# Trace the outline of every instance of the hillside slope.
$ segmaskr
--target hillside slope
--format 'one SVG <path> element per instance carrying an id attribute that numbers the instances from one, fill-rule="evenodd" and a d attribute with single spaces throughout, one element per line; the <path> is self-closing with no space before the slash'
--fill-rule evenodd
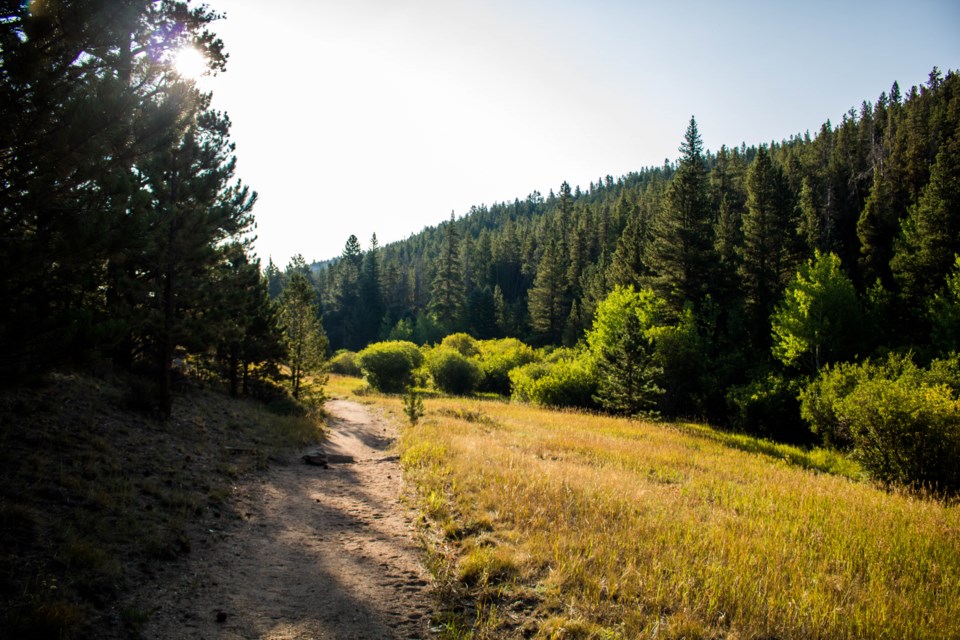
<path id="1" fill-rule="evenodd" d="M 0 537 L 4 540 L 0 560 L 0 627 L 11 637 L 107 638 L 125 636 L 141 627 L 149 612 L 135 608 L 118 609 L 117 596 L 152 576 L 159 563 L 191 552 L 191 533 L 214 521 L 235 518 L 227 501 L 235 478 L 264 469 L 269 459 L 284 450 L 318 440 L 322 433 L 315 419 L 275 415 L 253 401 L 241 401 L 199 386 L 186 386 L 178 396 L 170 419 L 164 420 L 136 408 L 144 396 L 138 379 L 55 374 L 34 387 L 0 391 Z"/>

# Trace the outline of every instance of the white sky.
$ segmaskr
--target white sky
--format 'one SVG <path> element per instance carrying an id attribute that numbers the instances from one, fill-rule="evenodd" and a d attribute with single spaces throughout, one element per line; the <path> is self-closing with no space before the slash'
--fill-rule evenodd
<path id="1" fill-rule="evenodd" d="M 837 123 L 849 108 L 874 100 L 896 80 L 903 90 L 925 82 L 934 64 L 943 70 L 960 68 L 960 3 L 955 0 L 754 2 L 569 0 L 273 0 L 207 0 L 228 17 L 214 25 L 230 55 L 227 73 L 211 81 L 216 106 L 229 112 L 237 145 L 238 175 L 259 193 L 257 255 L 282 267 L 298 252 L 311 262 L 339 255 L 349 234 L 357 235 L 365 249 L 374 231 L 383 246 L 476 206 L 522 198 L 536 189 L 545 194 L 565 180 L 584 188 L 601 176 L 622 174 L 675 159 L 689 118 L 695 114 L 707 149 L 765 142 L 816 129 L 828 118 Z"/>

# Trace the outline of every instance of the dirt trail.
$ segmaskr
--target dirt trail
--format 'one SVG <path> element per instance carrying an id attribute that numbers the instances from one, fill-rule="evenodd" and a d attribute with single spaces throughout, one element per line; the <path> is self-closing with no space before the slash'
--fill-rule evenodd
<path id="1" fill-rule="evenodd" d="M 158 608 L 143 631 L 144 638 L 267 639 L 271 640 L 424 638 L 429 636 L 429 578 L 422 567 L 410 512 L 400 503 L 401 471 L 391 447 L 396 435 L 393 425 L 372 415 L 368 408 L 348 400 L 332 400 L 326 406 L 333 419 L 331 437 L 324 447 L 328 453 L 354 457 L 355 463 L 331 464 L 329 469 L 303 464 L 298 458 L 283 466 L 274 465 L 265 476 L 240 486 L 232 504 L 239 518 L 233 518 L 218 530 L 212 530 L 194 548 L 185 564 L 172 568 L 179 573 L 164 580 L 151 604 Z"/>

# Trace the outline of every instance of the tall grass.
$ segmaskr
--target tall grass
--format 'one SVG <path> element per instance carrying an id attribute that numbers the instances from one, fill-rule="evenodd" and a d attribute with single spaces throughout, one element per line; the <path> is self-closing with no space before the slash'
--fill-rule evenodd
<path id="1" fill-rule="evenodd" d="M 629 638 L 960 638 L 960 509 L 957 505 L 884 490 L 854 479 L 857 470 L 817 453 L 776 449 L 779 445 L 723 436 L 704 427 L 677 427 L 486 401 L 428 399 L 426 419 L 403 430 L 401 459 L 447 556 L 447 573 L 460 581 L 454 586 L 478 599 L 474 637 L 519 637 L 536 632 L 540 637 Z M 399 414 L 399 400 L 380 399 L 386 405 Z M 835 467 L 841 475 L 815 471 Z"/>

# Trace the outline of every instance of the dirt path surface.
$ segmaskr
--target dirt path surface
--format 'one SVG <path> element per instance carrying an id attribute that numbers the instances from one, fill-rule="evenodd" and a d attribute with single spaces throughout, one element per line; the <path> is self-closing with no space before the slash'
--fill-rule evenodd
<path id="1" fill-rule="evenodd" d="M 261 639 L 265 640 L 429 638 L 430 589 L 409 511 L 400 503 L 401 471 L 391 449 L 396 428 L 359 403 L 335 399 L 325 405 L 333 417 L 330 438 L 323 446 L 330 455 L 351 456 L 355 462 L 333 464 L 327 469 L 302 463 L 298 458 L 285 465 L 274 465 L 264 476 L 239 486 L 232 507 L 238 515 L 195 545 L 186 563 L 171 568 L 178 573 L 165 579 L 151 605 L 158 608 L 142 632 L 144 638 Z"/>

